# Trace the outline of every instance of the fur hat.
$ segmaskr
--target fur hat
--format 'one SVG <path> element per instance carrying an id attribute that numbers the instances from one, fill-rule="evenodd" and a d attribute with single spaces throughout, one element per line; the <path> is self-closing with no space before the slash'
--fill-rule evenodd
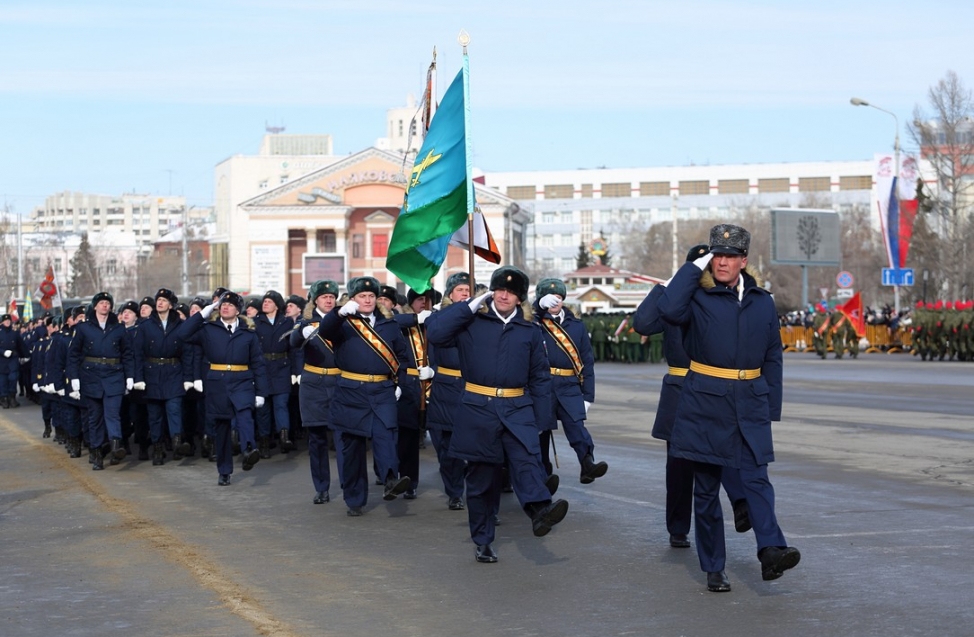
<path id="1" fill-rule="evenodd" d="M 147 296 L 142 298 L 142 299 L 139 303 L 139 307 L 146 305 L 154 309 L 155 307 L 155 298 Z"/>
<path id="2" fill-rule="evenodd" d="M 742 227 L 729 224 L 720 224 L 713 227 L 710 232 L 710 252 L 716 255 L 719 254 L 739 256 L 747 256 L 750 242 L 750 233 Z"/>
<path id="3" fill-rule="evenodd" d="M 113 297 L 107 291 L 102 291 L 95 294 L 92 299 L 91 304 L 93 306 L 97 305 L 101 301 L 109 301 L 110 311 L 114 306 L 114 301 Z"/>
<path id="4" fill-rule="evenodd" d="M 407 290 L 406 305 L 411 305 L 417 298 L 426 297 L 431 297 L 434 305 L 442 300 L 443 295 L 439 292 L 432 288 L 425 293 L 421 294 L 412 289 Z"/>
<path id="5" fill-rule="evenodd" d="M 359 293 L 370 292 L 379 296 L 381 286 L 376 278 L 369 276 L 355 277 L 348 281 L 347 288 L 349 296 L 353 297 Z"/>
<path id="6" fill-rule="evenodd" d="M 133 300 L 129 300 L 124 303 L 119 310 L 119 314 L 125 310 L 129 310 L 138 315 L 139 313 L 139 304 Z"/>
<path id="7" fill-rule="evenodd" d="M 303 297 L 295 294 L 291 294 L 286 300 L 286 304 L 293 304 L 297 307 L 302 311 L 305 307 L 308 301 Z"/>
<path id="8" fill-rule="evenodd" d="M 565 283 L 562 280 L 553 278 L 548 278 L 540 280 L 536 287 L 536 300 L 548 294 L 554 294 L 559 296 L 564 300 L 567 296 L 567 291 Z"/>
<path id="9" fill-rule="evenodd" d="M 398 295 L 396 288 L 391 286 L 385 285 L 381 285 L 378 293 L 377 291 L 377 298 L 386 298 L 390 300 L 395 304 L 399 304 L 397 299 Z M 354 294 L 350 291 L 350 295 L 354 296 Z"/>
<path id="10" fill-rule="evenodd" d="M 446 282 L 444 295 L 448 297 L 458 285 L 470 285 L 470 275 L 465 272 L 458 272 L 451 275 Z"/>
<path id="11" fill-rule="evenodd" d="M 263 296 L 261 300 L 261 305 L 264 300 L 271 299 L 277 307 L 277 311 L 280 312 L 284 311 L 286 307 L 285 301 L 282 295 L 278 292 L 274 290 L 268 290 Z M 263 308 L 258 307 L 259 310 Z"/>
<path id="12" fill-rule="evenodd" d="M 309 289 L 308 300 L 314 303 L 320 295 L 332 294 L 336 299 L 339 297 L 339 287 L 338 283 L 332 280 L 318 280 L 313 283 Z"/>
<path id="13" fill-rule="evenodd" d="M 209 304 L 205 298 L 201 297 L 196 297 L 191 301 L 190 306 L 196 306 L 201 309 L 205 307 Z"/>
<path id="14" fill-rule="evenodd" d="M 219 304 L 229 303 L 235 306 L 238 312 L 242 312 L 244 307 L 244 299 L 237 293 L 228 291 L 223 293 L 219 299 Z"/>
<path id="15" fill-rule="evenodd" d="M 5 313 L 1 315 L 0 316 L 0 323 L 4 322 L 5 321 L 12 321 L 12 317 L 10 313 Z"/>
<path id="16" fill-rule="evenodd" d="M 528 276 L 522 271 L 512 266 L 503 266 L 495 271 L 491 278 L 489 289 L 493 291 L 500 289 L 505 289 L 517 295 L 521 303 L 527 298 L 529 283 Z"/>
<path id="17" fill-rule="evenodd" d="M 230 290 L 224 287 L 218 287 L 212 292 L 211 298 L 215 301 L 221 297 L 224 294 Z"/>
<path id="18" fill-rule="evenodd" d="M 167 299 L 172 307 L 178 304 L 178 298 L 176 294 L 171 290 L 166 288 L 161 288 L 155 293 L 154 301 L 159 299 L 160 297 Z"/>

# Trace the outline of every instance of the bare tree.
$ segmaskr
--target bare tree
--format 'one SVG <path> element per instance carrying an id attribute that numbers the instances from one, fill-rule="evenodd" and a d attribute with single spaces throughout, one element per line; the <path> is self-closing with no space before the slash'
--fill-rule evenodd
<path id="1" fill-rule="evenodd" d="M 944 273 L 944 293 L 948 299 L 957 297 L 967 288 L 971 273 L 968 257 L 974 249 L 972 214 L 974 191 L 974 98 L 954 71 L 948 71 L 946 76 L 928 90 L 929 113 L 917 106 L 908 130 L 913 140 L 920 148 L 921 156 L 930 162 L 936 175 L 936 188 L 931 194 L 929 212 L 920 211 L 927 219 L 927 226 L 939 235 L 942 241 L 942 258 L 936 268 Z"/>

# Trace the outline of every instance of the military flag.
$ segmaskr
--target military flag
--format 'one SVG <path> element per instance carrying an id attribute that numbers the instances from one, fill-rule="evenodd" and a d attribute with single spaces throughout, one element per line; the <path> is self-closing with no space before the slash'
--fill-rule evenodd
<path id="1" fill-rule="evenodd" d="M 53 268 L 50 264 L 44 278 L 34 293 L 34 297 L 38 299 L 38 303 L 47 311 L 53 307 L 62 307 L 60 291 Z"/>
<path id="2" fill-rule="evenodd" d="M 837 310 L 847 317 L 855 328 L 857 336 L 862 337 L 865 335 L 865 319 L 862 300 L 860 292 L 856 292 L 846 303 L 836 306 Z"/>

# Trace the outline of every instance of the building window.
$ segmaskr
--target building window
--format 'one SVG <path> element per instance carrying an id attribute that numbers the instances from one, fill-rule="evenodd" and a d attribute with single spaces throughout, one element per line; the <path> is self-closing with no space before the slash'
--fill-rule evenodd
<path id="1" fill-rule="evenodd" d="M 846 176 L 840 177 L 839 185 L 839 189 L 843 191 L 848 190 L 871 190 L 872 186 L 872 177 L 868 175 L 864 176 Z"/>
<path id="2" fill-rule="evenodd" d="M 720 195 L 735 194 L 748 194 L 749 190 L 749 183 L 747 179 L 734 179 L 732 180 L 718 180 L 718 192 Z"/>
<path id="3" fill-rule="evenodd" d="M 264 190 L 268 188 L 268 179 L 267 181 L 266 179 L 259 182 L 258 186 L 260 190 Z"/>
<path id="4" fill-rule="evenodd" d="M 288 183 L 289 179 L 289 175 L 287 174 L 282 174 L 280 177 L 280 184 L 282 185 Z"/>
<path id="5" fill-rule="evenodd" d="M 830 191 L 830 177 L 803 177 L 799 179 L 798 188 L 799 192 L 826 192 Z"/>
<path id="6" fill-rule="evenodd" d="M 506 192 L 507 196 L 513 199 L 518 200 L 536 199 L 536 190 L 535 186 L 508 186 Z"/>
<path id="7" fill-rule="evenodd" d="M 570 185 L 544 185 L 544 199 L 569 199 L 573 198 L 574 192 L 574 186 L 569 184 Z"/>
<path id="8" fill-rule="evenodd" d="M 106 273 L 110 275 L 116 274 L 117 270 L 117 259 L 108 259 L 106 263 Z"/>
<path id="9" fill-rule="evenodd" d="M 786 193 L 790 191 L 790 184 L 788 178 L 767 178 L 758 180 L 758 192 L 763 194 L 766 193 Z"/>
<path id="10" fill-rule="evenodd" d="M 377 233 L 372 235 L 372 258 L 385 257 L 387 256 L 388 234 L 379 234 Z"/>
<path id="11" fill-rule="evenodd" d="M 681 196 L 690 195 L 706 195 L 710 193 L 709 180 L 688 180 L 679 182 L 679 193 Z"/>
<path id="12" fill-rule="evenodd" d="M 603 183 L 601 187 L 601 193 L 602 197 L 630 197 L 632 192 L 631 183 L 625 182 L 620 182 L 618 183 Z"/>
<path id="13" fill-rule="evenodd" d="M 580 211 L 581 221 L 581 240 L 584 242 L 591 240 L 592 230 L 592 210 L 584 210 Z"/>
<path id="14" fill-rule="evenodd" d="M 582 184 L 581 189 L 581 198 L 593 198 L 593 184 Z"/>
<path id="15" fill-rule="evenodd" d="M 548 224 L 555 223 L 555 212 L 544 212 L 542 215 L 542 223 Z"/>
<path id="16" fill-rule="evenodd" d="M 53 261 L 53 268 L 56 273 L 60 273 L 62 270 L 62 263 L 60 259 Z"/>
<path id="17" fill-rule="evenodd" d="M 352 258 L 364 258 L 364 235 L 360 234 L 354 234 L 352 238 Z"/>
<path id="18" fill-rule="evenodd" d="M 92 225 L 95 226 L 100 226 L 101 224 L 101 220 L 98 218 L 94 218 L 92 221 Z"/>
<path id="19" fill-rule="evenodd" d="M 639 192 L 640 196 L 668 196 L 670 193 L 670 186 L 669 182 L 640 182 L 639 187 Z"/>
<path id="20" fill-rule="evenodd" d="M 335 231 L 330 229 L 318 230 L 316 233 L 316 237 L 317 251 L 332 253 L 337 251 L 337 241 Z"/>

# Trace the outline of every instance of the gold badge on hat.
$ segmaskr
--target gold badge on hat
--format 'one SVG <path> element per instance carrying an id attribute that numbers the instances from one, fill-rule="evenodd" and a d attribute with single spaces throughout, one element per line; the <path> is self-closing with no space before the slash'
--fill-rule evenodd
<path id="1" fill-rule="evenodd" d="M 723 235 L 725 239 L 730 237 L 729 232 L 725 231 Z"/>
<path id="2" fill-rule="evenodd" d="M 512 280 L 512 276 L 510 275 L 507 276 L 507 281 L 511 281 Z"/>

